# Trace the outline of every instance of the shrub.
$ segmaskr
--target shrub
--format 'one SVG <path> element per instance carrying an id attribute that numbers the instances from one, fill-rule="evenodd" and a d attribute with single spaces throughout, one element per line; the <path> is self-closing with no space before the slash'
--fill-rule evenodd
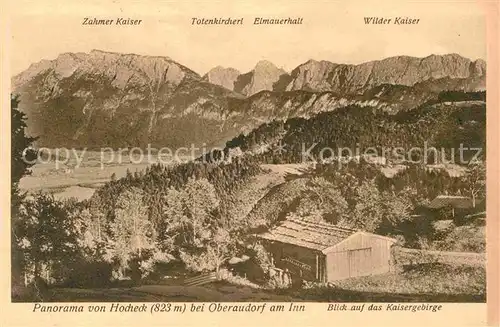
<path id="1" fill-rule="evenodd" d="M 112 267 L 110 263 L 98 261 L 94 262 L 88 262 L 84 261 L 78 263 L 71 267 L 71 271 L 64 285 L 64 286 L 71 287 L 83 288 L 92 287 L 96 288 L 108 286 L 111 282 L 112 278 Z"/>

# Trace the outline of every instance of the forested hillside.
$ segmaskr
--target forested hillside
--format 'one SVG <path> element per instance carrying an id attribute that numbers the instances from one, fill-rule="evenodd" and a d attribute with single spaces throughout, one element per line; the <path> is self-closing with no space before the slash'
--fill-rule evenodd
<path id="1" fill-rule="evenodd" d="M 444 148 L 446 155 L 444 160 L 458 162 L 460 158 L 459 147 L 485 149 L 486 135 L 486 109 L 484 92 L 461 93 L 457 92 L 440 93 L 439 100 L 427 103 L 413 110 L 403 111 L 393 115 L 376 109 L 357 106 L 349 106 L 330 112 L 321 113 L 309 119 L 294 118 L 283 121 L 274 121 L 260 126 L 248 134 L 239 136 L 226 143 L 226 155 L 229 148 L 239 148 L 243 151 L 250 151 L 258 153 L 262 161 L 270 163 L 290 163 L 303 161 L 303 152 L 310 153 L 316 160 L 323 149 L 322 159 L 332 156 L 332 152 L 324 148 L 332 149 L 335 156 L 339 154 L 338 149 L 349 148 L 353 156 L 362 154 L 369 148 L 376 149 L 375 153 L 390 160 L 402 154 L 406 160 L 420 160 L 424 153 L 416 151 L 408 153 L 411 148 L 435 147 L 439 149 Z M 475 155 L 476 151 L 463 151 L 463 164 Z M 433 153 L 429 153 L 428 163 L 444 161 L 440 154 L 437 159 Z M 485 156 L 483 150 L 481 157 Z M 402 150 L 395 151 L 398 147 Z M 277 146 L 281 147 L 277 152 Z"/>
<path id="2" fill-rule="evenodd" d="M 484 252 L 484 227 L 455 219 L 448 207 L 439 212 L 428 213 L 424 207 L 436 196 L 442 194 L 473 196 L 482 199 L 485 195 L 484 152 L 470 163 L 473 153 L 465 152 L 465 163 L 454 164 L 461 169 L 459 174 L 451 174 L 445 167 L 450 164 L 429 156 L 425 163 L 416 155 L 404 155 L 402 159 L 391 153 L 382 161 L 360 155 L 356 160 L 338 161 L 335 153 L 311 164 L 303 162 L 303 144 L 307 150 L 315 144 L 309 154 L 316 159 L 326 146 L 333 149 L 347 147 L 356 155 L 356 148 L 362 150 L 372 147 L 380 151 L 383 147 L 404 148 L 431 146 L 458 149 L 460 145 L 485 149 L 485 93 L 449 93 L 440 94 L 439 99 L 409 111 L 392 114 L 372 108 L 349 106 L 308 118 L 295 118 L 263 124 L 248 134 L 237 137 L 227 143 L 226 149 L 214 157 L 224 160 L 198 160 L 174 166 L 153 165 L 141 172 L 129 173 L 122 179 L 113 178 L 86 201 L 56 201 L 45 193 L 24 199 L 20 205 L 16 228 L 21 271 L 39 277 L 45 273 L 54 282 L 82 286 L 128 276 L 137 281 L 154 275 L 158 268 L 165 265 L 171 274 L 179 268 L 185 272 L 213 271 L 219 269 L 228 258 L 253 251 L 253 255 L 264 260 L 253 242 L 252 234 L 288 217 L 326 221 L 338 225 L 397 237 L 403 246 Z M 300 173 L 271 177 L 268 164 L 296 163 L 304 166 Z M 56 226 L 63 226 L 67 233 L 51 239 L 46 235 L 58 235 Z M 441 229 L 435 223 L 435 218 L 447 221 L 448 229 Z M 452 159 L 447 151 L 447 161 Z"/>

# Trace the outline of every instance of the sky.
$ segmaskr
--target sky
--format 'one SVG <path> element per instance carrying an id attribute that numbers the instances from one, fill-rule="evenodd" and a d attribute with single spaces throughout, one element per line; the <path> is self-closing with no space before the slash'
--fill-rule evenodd
<path id="1" fill-rule="evenodd" d="M 471 59 L 486 58 L 486 35 L 483 9 L 474 1 L 445 1 L 438 2 L 401 0 L 397 1 L 281 1 L 201 1 L 121 1 L 99 2 L 92 0 L 83 2 L 67 0 L 63 2 L 41 0 L 36 1 L 18 1 L 11 10 L 9 55 L 11 64 L 11 76 L 28 68 L 30 64 L 45 59 L 54 59 L 62 52 L 88 52 L 94 49 L 114 52 L 161 56 L 167 56 L 202 75 L 215 66 L 232 67 L 244 72 L 251 70 L 259 60 L 268 60 L 288 71 L 310 59 L 355 64 L 397 55 L 423 57 L 433 54 L 457 53 Z M 83 26 L 83 17 L 115 19 L 119 17 L 140 19 L 144 22 L 138 26 Z M 203 18 L 222 17 L 244 18 L 244 26 L 193 26 L 190 21 L 194 17 Z M 421 19 L 417 25 L 366 25 L 363 17 L 408 17 Z M 261 26 L 252 24 L 255 17 L 272 18 L 303 17 L 303 25 L 275 26 Z"/>

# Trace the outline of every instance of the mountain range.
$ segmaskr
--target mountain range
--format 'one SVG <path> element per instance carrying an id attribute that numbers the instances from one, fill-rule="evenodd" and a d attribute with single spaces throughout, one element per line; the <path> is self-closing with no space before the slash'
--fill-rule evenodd
<path id="1" fill-rule="evenodd" d="M 284 120 L 294 117 L 310 117 L 320 113 L 351 105 L 374 108 L 392 113 L 415 108 L 426 102 L 437 98 L 441 91 L 476 91 L 485 89 L 486 63 L 482 60 L 473 61 L 455 54 L 418 58 L 401 56 L 355 65 L 310 60 L 287 72 L 268 61 L 260 61 L 250 72 L 242 73 L 233 68 L 216 67 L 203 76 L 170 58 L 116 53 L 94 50 L 89 53 L 63 53 L 53 60 L 44 60 L 33 64 L 25 71 L 12 78 L 12 91 L 20 96 L 20 107 L 27 115 L 30 135 L 39 136 L 38 145 L 49 147 L 117 147 L 154 145 L 174 147 L 196 145 L 219 146 L 239 133 L 245 133 L 262 124 L 274 120 Z"/>
<path id="2" fill-rule="evenodd" d="M 418 58 L 406 56 L 391 57 L 383 60 L 369 62 L 358 65 L 337 64 L 327 61 L 320 61 L 310 60 L 300 65 L 288 73 L 267 61 L 260 61 L 253 70 L 241 75 L 235 68 L 224 68 L 219 66 L 209 71 L 203 78 L 208 81 L 248 96 L 264 90 L 280 92 L 284 91 L 305 90 L 315 92 L 333 92 L 345 94 L 360 94 L 371 88 L 385 84 L 412 86 L 420 82 L 442 78 L 461 79 L 470 79 L 471 85 L 476 88 L 484 87 L 483 77 L 486 71 L 486 64 L 484 60 L 472 61 L 457 54 L 451 54 L 442 56 L 434 55 L 423 58 Z"/>

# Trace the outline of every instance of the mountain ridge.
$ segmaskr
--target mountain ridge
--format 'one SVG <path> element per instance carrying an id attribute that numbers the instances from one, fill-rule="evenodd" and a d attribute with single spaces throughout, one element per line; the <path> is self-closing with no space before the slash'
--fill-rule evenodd
<path id="1" fill-rule="evenodd" d="M 361 94 L 369 88 L 378 86 L 382 84 L 395 84 L 409 86 L 431 79 L 436 79 L 448 77 L 453 78 L 479 78 L 484 77 L 486 70 L 486 62 L 481 59 L 472 60 L 455 53 L 441 55 L 430 55 L 425 57 L 397 56 L 355 64 L 339 64 L 324 60 L 311 59 L 299 65 L 290 72 L 283 71 L 278 77 L 274 75 L 266 80 L 265 76 L 258 76 L 259 81 L 255 82 L 254 69 L 249 72 L 240 75 L 237 79 L 241 80 L 240 85 L 233 84 L 234 88 L 225 87 L 248 96 L 255 94 L 263 90 L 276 91 L 308 90 L 318 92 L 326 91 L 341 92 L 352 94 Z M 256 83 L 262 86 L 256 88 L 251 88 L 250 83 Z"/>
<path id="2" fill-rule="evenodd" d="M 446 57 L 447 66 L 440 71 L 436 63 L 442 61 L 433 57 L 428 66 L 428 74 L 409 75 L 417 83 L 410 85 L 393 84 L 394 80 L 403 84 L 402 75 L 395 74 L 407 66 L 393 58 L 374 70 L 382 77 L 373 78 L 373 66 L 368 73 L 366 67 L 377 65 L 371 63 L 360 70 L 366 75 L 357 76 L 355 71 L 345 65 L 311 60 L 298 67 L 289 74 L 269 61 L 261 61 L 249 72 L 236 76 L 235 71 L 219 80 L 227 86 L 232 81 L 237 87 L 235 91 L 214 82 L 217 76 L 200 75 L 187 67 L 167 57 L 124 54 L 95 50 L 88 53 L 63 53 L 53 60 L 44 60 L 33 64 L 25 71 L 12 78 L 13 91 L 21 96 L 20 108 L 28 115 L 30 134 L 40 137 L 39 144 L 48 147 L 85 146 L 137 146 L 151 143 L 172 146 L 185 146 L 191 143 L 220 144 L 240 133 L 251 130 L 260 124 L 275 119 L 288 119 L 294 117 L 309 117 L 320 112 L 331 111 L 349 105 L 359 105 L 394 113 L 416 107 L 425 102 L 437 98 L 439 92 L 451 90 L 472 91 L 484 88 L 485 62 L 475 62 L 457 55 Z M 407 57 L 408 63 L 415 63 L 414 57 Z M 221 67 L 223 76 L 229 69 Z"/>

